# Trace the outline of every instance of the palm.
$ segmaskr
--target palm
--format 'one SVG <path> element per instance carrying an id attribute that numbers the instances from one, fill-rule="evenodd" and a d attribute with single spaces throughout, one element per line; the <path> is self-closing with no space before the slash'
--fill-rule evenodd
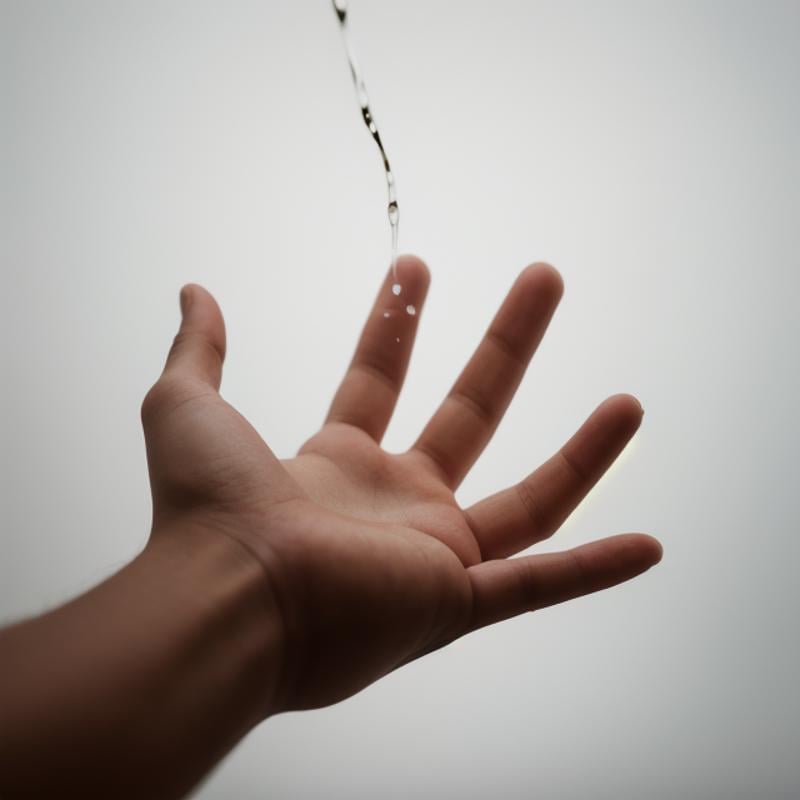
<path id="1" fill-rule="evenodd" d="M 453 493 L 486 444 L 504 412 L 545 329 L 561 294 L 560 280 L 552 267 L 530 267 L 518 280 L 467 367 L 414 446 L 406 454 L 390 455 L 379 447 L 406 371 L 418 317 L 403 313 L 407 302 L 422 308 L 428 275 L 418 260 L 401 261 L 402 301 L 391 293 L 389 279 L 384 283 L 346 376 L 335 397 L 326 423 L 293 458 L 279 462 L 251 426 L 216 394 L 225 339 L 220 315 L 210 298 L 198 290 L 161 380 L 155 386 L 145 419 L 156 511 L 199 499 L 215 508 L 214 520 L 258 556 L 267 571 L 284 618 L 291 685 L 284 688 L 284 705 L 297 708 L 326 704 L 348 695 L 400 664 L 482 625 L 617 583 L 643 571 L 660 558 L 659 543 L 643 535 L 621 535 L 562 553 L 508 560 L 508 556 L 552 534 L 618 454 L 638 426 L 641 410 L 634 399 L 621 395 L 605 401 L 563 448 L 520 484 L 463 510 Z"/>
<path id="2" fill-rule="evenodd" d="M 418 454 L 413 452 L 395 455 L 383 451 L 376 442 L 360 429 L 350 425 L 333 423 L 328 425 L 304 445 L 299 456 L 282 463 L 304 490 L 319 506 L 352 516 L 366 522 L 389 523 L 406 527 L 442 541 L 466 566 L 480 562 L 479 547 L 453 492 L 444 482 L 440 474 Z"/>
<path id="3" fill-rule="evenodd" d="M 471 590 L 466 567 L 481 561 L 477 543 L 450 489 L 407 455 L 388 455 L 359 431 L 344 425 L 331 425 L 311 440 L 299 456 L 282 464 L 301 490 L 302 497 L 269 521 L 271 547 L 280 564 L 277 581 L 307 587 L 301 592 L 282 591 L 293 598 L 294 612 L 315 620 L 314 658 L 298 656 L 298 662 L 305 664 L 303 677 L 293 692 L 292 707 L 314 707 L 342 699 L 400 664 L 463 633 L 469 621 Z"/>

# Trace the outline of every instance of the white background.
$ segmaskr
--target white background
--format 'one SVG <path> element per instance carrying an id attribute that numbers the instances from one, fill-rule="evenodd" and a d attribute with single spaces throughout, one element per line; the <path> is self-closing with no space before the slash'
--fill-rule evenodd
<path id="1" fill-rule="evenodd" d="M 650 531 L 665 544 L 663 563 L 630 584 L 480 632 L 394 674 L 336 708 L 269 719 L 242 744 L 198 793 L 201 798 L 622 798 L 788 798 L 800 791 L 798 656 L 798 493 L 800 114 L 800 6 L 796 3 L 364 2 L 351 4 L 353 38 L 399 185 L 401 249 L 425 257 L 434 275 L 409 379 L 386 445 L 407 447 L 450 384 L 520 268 L 534 259 L 555 263 L 567 282 L 564 300 L 511 411 L 459 496 L 465 504 L 517 480 L 557 448 L 599 401 L 618 390 L 636 393 L 646 409 L 642 430 L 616 466 L 546 548 L 560 548 L 620 531 Z M 0 617 L 4 622 L 44 610 L 100 580 L 132 557 L 147 539 L 150 507 L 138 410 L 177 328 L 177 289 L 191 279 L 215 292 L 228 321 L 229 353 L 222 393 L 251 420 L 278 454 L 291 455 L 320 422 L 389 258 L 384 186 L 378 155 L 360 119 L 333 11 L 324 0 L 208 2 L 56 2 L 0 1 L 0 234 L 3 362 Z"/>

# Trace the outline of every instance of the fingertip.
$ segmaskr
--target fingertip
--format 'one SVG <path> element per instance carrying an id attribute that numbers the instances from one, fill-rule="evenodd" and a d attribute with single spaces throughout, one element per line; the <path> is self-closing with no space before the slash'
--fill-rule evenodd
<path id="1" fill-rule="evenodd" d="M 614 418 L 620 426 L 630 430 L 635 431 L 641 423 L 644 412 L 642 405 L 636 397 L 630 394 L 624 393 L 618 393 L 607 398 L 601 405 L 608 414 L 612 414 Z"/>
<path id="2" fill-rule="evenodd" d="M 393 274 L 390 270 L 383 287 L 379 311 L 385 315 L 404 310 L 409 317 L 416 317 L 421 310 L 427 296 L 430 280 L 430 273 L 424 262 L 414 255 L 404 255 L 398 258 Z"/>
<path id="3" fill-rule="evenodd" d="M 185 331 L 190 330 L 201 332 L 210 342 L 224 359 L 226 349 L 226 336 L 224 319 L 220 308 L 216 300 L 210 292 L 202 286 L 196 283 L 187 283 L 180 290 L 179 298 L 182 317 L 181 329 Z"/>
<path id="4" fill-rule="evenodd" d="M 521 271 L 518 282 L 538 294 L 544 294 L 556 304 L 564 294 L 564 282 L 561 273 L 553 266 L 547 262 L 535 262 Z"/>
<path id="5" fill-rule="evenodd" d="M 179 298 L 181 310 L 184 315 L 193 310 L 197 303 L 206 304 L 210 304 L 215 310 L 221 314 L 219 307 L 215 299 L 211 293 L 200 284 L 190 282 L 182 286 L 179 294 Z"/>
<path id="6" fill-rule="evenodd" d="M 659 540 L 652 536 L 646 534 L 642 534 L 642 537 L 647 541 L 651 558 L 650 566 L 653 566 L 657 564 L 662 560 L 664 551 L 663 546 Z"/>
<path id="7" fill-rule="evenodd" d="M 403 285 L 412 284 L 416 289 L 426 290 L 430 283 L 431 277 L 430 270 L 424 261 L 416 255 L 410 254 L 404 254 L 399 256 L 396 264 L 396 269 L 398 282 Z"/>
<path id="8" fill-rule="evenodd" d="M 644 412 L 643 406 L 637 397 L 628 393 L 618 393 L 610 398 L 627 409 L 631 415 L 636 415 L 641 416 Z"/>
<path id="9" fill-rule="evenodd" d="M 188 292 L 191 296 L 193 300 L 199 297 L 203 297 L 210 300 L 216 304 L 216 301 L 211 293 L 203 286 L 199 284 L 190 282 L 186 284 L 182 287 L 181 292 Z"/>
<path id="10" fill-rule="evenodd" d="M 660 562 L 663 556 L 663 548 L 660 541 L 651 535 L 643 533 L 631 533 L 627 534 L 621 534 L 616 537 L 625 547 L 624 548 L 627 553 L 627 560 L 637 566 L 639 572 L 645 571 Z"/>

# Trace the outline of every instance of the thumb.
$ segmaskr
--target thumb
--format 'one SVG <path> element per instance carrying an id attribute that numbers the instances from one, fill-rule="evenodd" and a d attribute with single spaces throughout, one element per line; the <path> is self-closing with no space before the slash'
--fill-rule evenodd
<path id="1" fill-rule="evenodd" d="M 180 291 L 181 324 L 168 355 L 164 370 L 164 376 L 188 378 L 209 384 L 215 391 L 219 389 L 226 346 L 225 326 L 221 311 L 213 296 L 202 287 L 196 284 L 187 284 Z"/>

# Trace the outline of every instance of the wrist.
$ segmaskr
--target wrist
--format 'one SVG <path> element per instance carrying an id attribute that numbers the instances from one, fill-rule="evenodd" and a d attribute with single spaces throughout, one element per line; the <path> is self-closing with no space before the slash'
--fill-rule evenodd
<path id="1" fill-rule="evenodd" d="M 184 611 L 187 628 L 184 634 L 187 638 L 224 653 L 226 670 L 217 677 L 225 684 L 224 691 L 241 698 L 248 712 L 241 720 L 245 732 L 276 711 L 279 706 L 277 698 L 284 659 L 284 626 L 267 573 L 260 561 L 235 537 L 191 519 L 184 519 L 154 528 L 147 546 L 139 557 L 145 572 L 160 583 L 162 592 L 168 592 L 170 604 Z"/>

